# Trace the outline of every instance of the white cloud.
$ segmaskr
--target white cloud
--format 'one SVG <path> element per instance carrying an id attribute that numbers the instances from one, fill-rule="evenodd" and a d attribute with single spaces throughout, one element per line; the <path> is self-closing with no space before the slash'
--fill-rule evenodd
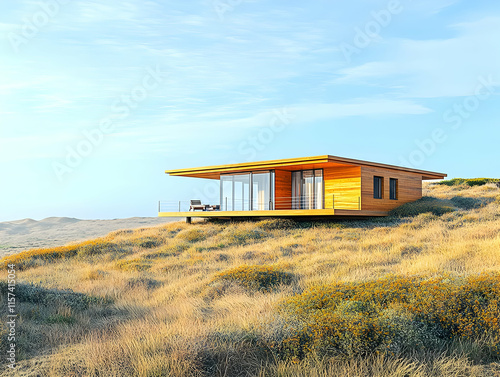
<path id="1" fill-rule="evenodd" d="M 500 51 L 497 47 L 500 43 L 499 18 L 490 17 L 474 22 L 459 24 L 452 27 L 458 31 L 457 37 L 447 39 L 421 40 L 397 39 L 389 41 L 394 47 L 385 61 L 371 62 L 339 71 L 341 77 L 333 82 L 345 84 L 375 84 L 379 83 L 389 87 L 400 87 L 401 96 L 420 98 L 430 98 L 464 96 L 473 94 L 478 84 L 479 77 L 494 77 L 497 83 L 500 79 Z"/>

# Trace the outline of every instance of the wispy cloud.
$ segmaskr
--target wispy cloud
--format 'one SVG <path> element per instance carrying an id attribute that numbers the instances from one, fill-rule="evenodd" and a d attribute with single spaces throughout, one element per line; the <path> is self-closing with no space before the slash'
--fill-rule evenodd
<path id="1" fill-rule="evenodd" d="M 500 18 L 488 17 L 477 21 L 453 25 L 452 29 L 456 31 L 456 36 L 449 38 L 426 40 L 396 39 L 390 41 L 393 47 L 386 57 L 386 60 L 369 62 L 350 68 L 346 68 L 339 71 L 340 77 L 333 83 L 350 84 L 377 84 L 392 88 L 399 88 L 400 95 L 409 97 L 422 98 L 430 98 L 464 96 L 473 95 L 479 75 L 492 76 L 500 81 L 500 50 L 491 47 L 500 43 L 500 31 L 497 26 L 500 22 Z"/>

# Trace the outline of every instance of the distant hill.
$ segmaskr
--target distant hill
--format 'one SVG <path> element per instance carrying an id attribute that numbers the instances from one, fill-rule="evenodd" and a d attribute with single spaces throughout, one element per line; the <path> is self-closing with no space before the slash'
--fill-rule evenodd
<path id="1" fill-rule="evenodd" d="M 123 229 L 130 229 L 153 226 L 173 221 L 176 219 L 162 218 L 144 218 L 138 217 L 125 219 L 103 220 L 82 220 L 74 218 L 62 217 L 50 217 L 39 221 L 31 219 L 26 219 L 4 222 L 0 222 L 0 257 L 13 253 L 34 248 L 60 246 L 70 242 L 76 242 L 103 236 L 112 231 Z"/>

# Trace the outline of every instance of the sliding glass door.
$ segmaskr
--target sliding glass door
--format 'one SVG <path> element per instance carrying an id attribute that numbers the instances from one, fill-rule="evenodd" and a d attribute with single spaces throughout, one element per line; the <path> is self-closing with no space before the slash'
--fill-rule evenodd
<path id="1" fill-rule="evenodd" d="M 308 170 L 292 172 L 292 209 L 324 209 L 324 190 L 323 169 L 317 169 L 315 170 Z"/>
<path id="2" fill-rule="evenodd" d="M 323 170 L 321 169 L 316 169 L 318 170 L 314 170 L 314 209 L 324 209 L 324 183 Z"/>
<path id="3" fill-rule="evenodd" d="M 220 180 L 221 210 L 230 211 L 268 210 L 274 210 L 274 171 L 267 171 L 263 172 L 247 173 L 227 175 L 222 175 Z"/>
<path id="4" fill-rule="evenodd" d="M 221 198 L 221 210 L 230 211 L 234 211 L 233 200 L 233 196 L 234 192 L 233 187 L 234 176 L 221 176 L 220 183 L 221 193 L 225 193 Z"/>
<path id="5" fill-rule="evenodd" d="M 271 201 L 272 196 L 271 181 L 271 175 L 268 171 L 264 173 L 252 173 L 252 210 L 268 210 L 272 209 L 272 205 Z"/>

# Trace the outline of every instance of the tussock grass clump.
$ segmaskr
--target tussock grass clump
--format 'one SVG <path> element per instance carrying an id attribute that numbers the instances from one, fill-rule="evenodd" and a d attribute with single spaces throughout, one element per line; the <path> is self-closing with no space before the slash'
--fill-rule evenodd
<path id="1" fill-rule="evenodd" d="M 229 227 L 224 230 L 221 234 L 221 238 L 222 244 L 231 245 L 244 245 L 252 243 L 263 240 L 270 236 L 268 233 L 257 228 L 249 229 L 242 226 L 237 227 Z"/>
<path id="2" fill-rule="evenodd" d="M 120 260 L 116 262 L 115 261 L 115 266 L 119 269 L 125 271 L 144 271 L 149 269 L 152 267 L 153 263 L 152 261 L 143 259 L 141 258 L 133 258 L 135 259 L 125 260 Z"/>
<path id="3" fill-rule="evenodd" d="M 85 271 L 84 270 L 82 275 L 84 279 L 89 280 L 96 280 L 105 278 L 108 273 L 102 270 L 96 269 L 92 269 L 90 268 Z"/>
<path id="4" fill-rule="evenodd" d="M 132 241 L 132 243 L 136 245 L 141 248 L 148 249 L 155 248 L 161 246 L 163 243 L 160 239 L 151 237 L 142 237 L 144 238 L 139 238 Z"/>
<path id="5" fill-rule="evenodd" d="M 60 324 L 71 325 L 75 323 L 76 319 L 70 315 L 68 314 L 55 314 L 48 316 L 45 321 L 49 324 Z"/>
<path id="6" fill-rule="evenodd" d="M 244 265 L 218 273 L 212 281 L 214 282 L 223 281 L 233 282 L 251 290 L 258 290 L 268 292 L 281 285 L 290 285 L 294 280 L 294 275 L 283 271 L 274 266 L 250 266 Z"/>
<path id="7" fill-rule="evenodd" d="M 176 238 L 190 242 L 195 243 L 204 240 L 206 237 L 206 233 L 203 229 L 197 228 L 189 228 L 191 229 L 186 229 L 182 231 L 177 234 Z"/>
<path id="8" fill-rule="evenodd" d="M 126 287 L 130 289 L 141 288 L 145 288 L 146 290 L 150 290 L 155 289 L 161 286 L 162 284 L 161 282 L 155 279 L 150 278 L 146 277 L 137 277 L 139 278 L 134 278 L 128 279 L 126 283 Z"/>
<path id="9" fill-rule="evenodd" d="M 463 353 L 458 353 L 452 356 L 445 354 L 430 354 L 422 353 L 403 358 L 399 355 L 379 354 L 365 357 L 347 358 L 343 356 L 324 358 L 314 355 L 303 360 L 280 361 L 265 367 L 259 373 L 258 377 L 366 377 L 477 377 L 496 377 L 500 371 L 500 366 L 493 365 L 491 369 L 480 365 L 476 365 Z"/>
<path id="10" fill-rule="evenodd" d="M 173 243 L 163 246 L 156 250 L 144 255 L 144 258 L 151 259 L 162 258 L 166 258 L 180 255 L 182 253 L 190 248 L 189 244 L 185 242 L 180 242 L 176 243 L 175 241 Z"/>
<path id="11" fill-rule="evenodd" d="M 462 339 L 472 342 L 489 335 L 490 343 L 484 346 L 484 354 L 496 358 L 500 357 L 500 309 L 498 305 L 500 294 L 500 274 L 483 274 L 463 279 L 444 276 L 428 279 L 416 277 L 389 277 L 361 283 L 340 283 L 329 285 L 312 287 L 305 292 L 283 301 L 281 308 L 282 313 L 300 326 L 288 329 L 289 335 L 278 344 L 284 355 L 302 358 L 310 353 L 358 356 L 383 351 L 397 352 L 431 350 L 436 349 L 445 344 Z"/>
<path id="12" fill-rule="evenodd" d="M 111 242 L 103 241 L 93 241 L 89 241 L 77 246 L 77 252 L 78 256 L 86 257 L 90 256 L 99 255 L 110 253 L 114 253 L 120 250 L 117 244 Z"/>
<path id="13" fill-rule="evenodd" d="M 43 265 L 50 263 L 54 263 L 62 259 L 66 259 L 78 256 L 82 258 L 92 257 L 97 255 L 126 253 L 127 251 L 115 243 L 109 241 L 101 238 L 72 245 L 42 249 L 33 249 L 9 256 L 2 259 L 3 265 L 14 264 L 20 270 Z"/>
<path id="14" fill-rule="evenodd" d="M 125 271 L 142 271 L 150 269 L 152 266 L 152 262 L 148 260 L 145 260 L 141 258 L 133 258 L 135 259 L 125 260 L 121 260 L 116 262 L 115 265 L 118 269 Z"/>
<path id="15" fill-rule="evenodd" d="M 36 304 L 46 306 L 62 306 L 71 308 L 74 310 L 85 310 L 94 305 L 105 305 L 110 303 L 110 300 L 103 298 L 75 292 L 69 289 L 65 290 L 49 289 L 33 284 L 27 284 L 21 283 L 16 285 L 15 293 L 18 302 Z M 0 291 L 3 297 L 7 297 L 7 290 L 8 286 L 6 282 L 0 280 Z"/>
<path id="16" fill-rule="evenodd" d="M 268 220 L 263 220 L 259 222 L 256 224 L 259 228 L 267 231 L 270 230 L 288 229 L 292 229 L 297 227 L 297 223 L 295 221 L 287 219 L 266 219 Z"/>
<path id="17" fill-rule="evenodd" d="M 21 270 L 39 265 L 45 262 L 49 263 L 64 258 L 68 258 L 76 255 L 79 247 L 72 245 L 66 246 L 43 249 L 34 249 L 6 257 L 2 260 L 5 266 L 9 264 L 16 264 L 17 269 Z"/>

